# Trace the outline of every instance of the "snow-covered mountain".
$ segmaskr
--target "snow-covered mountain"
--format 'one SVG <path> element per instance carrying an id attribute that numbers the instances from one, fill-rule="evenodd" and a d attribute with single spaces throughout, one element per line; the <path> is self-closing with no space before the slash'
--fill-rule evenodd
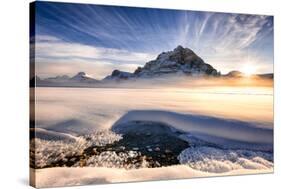
<path id="1" fill-rule="evenodd" d="M 161 76 L 172 76 L 176 75 L 197 76 L 219 76 L 221 72 L 219 72 L 209 64 L 206 63 L 198 56 L 191 50 L 188 48 L 184 48 L 181 46 L 177 46 L 173 51 L 163 52 L 157 56 L 157 58 L 148 62 L 142 67 L 138 67 L 133 73 L 123 72 L 118 70 L 114 70 L 111 75 L 106 77 L 105 80 L 111 79 L 118 80 L 134 78 L 153 78 Z"/>
<path id="2" fill-rule="evenodd" d="M 71 81 L 86 82 L 96 82 L 97 80 L 93 78 L 89 75 L 84 72 L 80 72 L 78 73 L 74 76 L 71 78 L 70 79 Z"/>
<path id="3" fill-rule="evenodd" d="M 114 70 L 111 74 L 101 80 L 94 79 L 89 75 L 84 72 L 80 72 L 72 77 L 65 75 L 53 77 L 42 79 L 37 76 L 31 79 L 30 86 L 34 86 L 35 79 L 36 81 L 36 86 L 58 86 L 65 87 L 63 86 L 76 87 L 86 87 L 94 85 L 94 86 L 106 84 L 115 84 L 110 81 L 132 81 L 142 79 L 152 80 L 158 78 L 170 76 L 175 77 L 179 76 L 194 77 L 208 76 L 209 77 L 218 77 L 222 76 L 222 78 L 240 78 L 245 76 L 242 72 L 238 71 L 232 71 L 227 74 L 223 75 L 213 67 L 209 64 L 207 64 L 204 60 L 194 53 L 191 49 L 178 46 L 174 50 L 160 53 L 155 60 L 152 60 L 146 63 L 143 67 L 139 67 L 132 73 L 118 70 Z M 267 79 L 273 79 L 273 73 L 267 74 L 261 74 L 253 75 L 252 77 Z"/>
<path id="4" fill-rule="evenodd" d="M 143 68 L 139 67 L 134 73 L 137 77 L 148 76 L 154 76 L 170 74 L 181 73 L 191 76 L 199 76 L 203 75 L 218 76 L 219 72 L 210 65 L 206 63 L 198 56 L 194 52 L 188 48 L 183 48 L 182 46 L 178 46 L 172 51 L 164 52 L 158 55 L 157 59 L 147 62 Z"/>
<path id="5" fill-rule="evenodd" d="M 100 81 L 93 78 L 84 72 L 80 72 L 78 73 L 72 77 L 70 77 L 66 75 L 59 76 L 42 79 L 37 76 L 36 77 L 36 86 L 85 86 L 99 83 Z"/>
<path id="6" fill-rule="evenodd" d="M 111 75 L 108 76 L 103 79 L 104 81 L 117 80 L 122 80 L 132 78 L 136 76 L 133 73 L 127 72 L 116 70 L 114 70 Z"/>

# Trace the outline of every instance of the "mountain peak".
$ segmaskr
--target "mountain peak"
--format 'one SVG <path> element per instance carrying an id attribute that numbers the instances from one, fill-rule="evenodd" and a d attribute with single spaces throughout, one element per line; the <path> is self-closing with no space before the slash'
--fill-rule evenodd
<path id="1" fill-rule="evenodd" d="M 214 76 L 218 75 L 218 73 L 216 69 L 215 69 L 210 65 L 206 63 L 190 49 L 188 48 L 184 48 L 183 46 L 179 45 L 172 51 L 163 52 L 157 56 L 157 58 L 145 64 L 146 65 L 142 68 L 138 68 L 134 73 L 138 76 L 152 76 L 172 74 L 178 73 L 182 74 L 195 76 L 196 75 L 210 75 Z"/>
<path id="2" fill-rule="evenodd" d="M 122 71 L 116 69 L 116 70 L 113 71 L 112 74 L 104 78 L 105 80 L 109 80 L 113 79 L 116 80 L 124 79 L 128 79 L 135 76 L 133 75 L 135 74 L 131 73 Z"/>
<path id="3" fill-rule="evenodd" d="M 94 79 L 89 75 L 82 71 L 80 72 L 79 72 L 74 76 L 70 79 L 72 80 L 96 80 Z"/>
<path id="4" fill-rule="evenodd" d="M 178 45 L 174 50 L 160 53 L 155 60 L 148 61 L 143 67 L 138 67 L 133 73 L 123 72 L 118 70 L 114 70 L 110 76 L 106 77 L 106 79 L 113 79 L 117 80 L 121 79 L 138 78 L 147 78 L 156 77 L 164 75 L 172 75 L 176 74 L 192 76 L 202 76 L 206 75 L 211 76 L 216 76 L 220 73 L 210 65 L 206 63 L 190 49 L 182 46 Z"/>
<path id="5" fill-rule="evenodd" d="M 185 48 L 180 45 L 178 45 L 174 50 L 174 51 L 183 50 L 185 50 L 183 49 Z"/>
<path id="6" fill-rule="evenodd" d="M 77 75 L 81 76 L 85 76 L 87 74 L 84 72 L 78 72 Z"/>
<path id="7" fill-rule="evenodd" d="M 93 84 L 99 83 L 99 81 L 91 77 L 84 72 L 78 72 L 77 74 L 72 77 L 70 77 L 66 75 L 58 76 L 50 78 L 42 79 L 39 78 L 37 79 L 36 80 L 38 86 L 61 86 L 59 87 L 65 86 L 69 86 L 73 87 L 74 86 L 87 86 Z"/>
<path id="8" fill-rule="evenodd" d="M 191 49 L 179 45 L 171 51 L 161 52 L 157 57 L 157 58 L 148 62 L 142 67 L 138 67 L 133 73 L 125 72 L 117 70 L 114 70 L 111 75 L 107 76 L 105 80 L 115 79 L 113 80 L 121 80 L 133 78 L 149 78 L 167 75 L 171 76 L 175 75 L 198 76 L 219 76 L 221 72 L 219 72 L 209 64 L 205 63 L 199 56 L 194 53 Z"/>
<path id="9" fill-rule="evenodd" d="M 184 48 L 183 46 L 179 45 L 172 51 L 175 53 L 190 53 L 195 54 L 192 50 L 188 48 Z"/>

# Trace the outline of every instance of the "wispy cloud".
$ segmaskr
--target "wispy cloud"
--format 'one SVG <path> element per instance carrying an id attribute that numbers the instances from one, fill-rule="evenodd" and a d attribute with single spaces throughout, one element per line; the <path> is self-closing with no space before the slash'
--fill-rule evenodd
<path id="1" fill-rule="evenodd" d="M 38 4 L 36 24 L 36 34 L 38 34 L 37 56 L 50 60 L 63 61 L 58 59 L 71 60 L 80 60 L 88 63 L 97 64 L 96 62 L 104 63 L 109 63 L 117 67 L 124 64 L 131 65 L 142 65 L 147 61 L 155 58 L 155 56 L 163 51 L 171 50 L 179 44 L 192 49 L 207 62 L 211 64 L 224 73 L 234 69 L 239 69 L 241 65 L 251 63 L 256 65 L 260 72 L 273 72 L 273 17 L 260 15 L 230 14 L 209 12 L 174 10 L 154 9 L 107 6 L 102 6 L 82 4 L 74 4 L 39 2 Z"/>
<path id="2" fill-rule="evenodd" d="M 109 48 L 105 48 L 97 47 L 75 43 L 66 42 L 55 37 L 51 36 L 44 35 L 36 36 L 36 50 L 35 48 L 36 56 L 36 61 L 38 65 L 36 70 L 38 75 L 45 77 L 52 75 L 63 74 L 69 74 L 71 75 L 76 73 L 79 71 L 85 71 L 88 73 L 93 75 L 93 77 L 100 78 L 104 77 L 109 74 L 115 69 L 121 69 L 125 71 L 132 71 L 146 62 L 156 57 L 155 55 L 146 53 L 130 52 L 126 50 Z"/>
<path id="3" fill-rule="evenodd" d="M 186 24 L 181 27 L 179 37 L 177 42 L 191 48 L 201 56 L 204 60 L 217 68 L 224 73 L 225 73 L 231 70 L 238 70 L 245 64 L 250 64 L 256 67 L 257 72 L 263 73 L 264 72 L 273 72 L 273 24 L 272 17 L 257 15 L 228 14 L 220 13 L 203 13 L 199 16 L 191 16 L 190 12 L 187 11 L 181 22 Z"/>

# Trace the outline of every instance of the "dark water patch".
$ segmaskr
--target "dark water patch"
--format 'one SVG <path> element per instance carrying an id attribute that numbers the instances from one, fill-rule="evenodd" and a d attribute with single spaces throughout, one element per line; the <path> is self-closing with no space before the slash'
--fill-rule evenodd
<path id="1" fill-rule="evenodd" d="M 179 164 L 177 157 L 180 153 L 180 152 L 189 147 L 189 143 L 183 140 L 178 137 L 181 133 L 180 131 L 172 130 L 168 125 L 161 123 L 156 122 L 138 121 L 133 121 L 120 125 L 116 125 L 113 129 L 114 132 L 118 133 L 123 135 L 123 139 L 111 145 L 115 148 L 125 147 L 129 151 L 131 150 L 140 152 L 141 156 L 149 163 L 147 167 L 158 167 Z"/>
<path id="2" fill-rule="evenodd" d="M 126 168 L 128 169 L 146 167 L 150 168 L 174 165 L 180 163 L 177 157 L 183 150 L 189 147 L 189 143 L 177 137 L 182 133 L 179 131 L 172 131 L 170 127 L 164 124 L 152 122 L 132 121 L 114 128 L 113 131 L 122 135 L 122 139 L 113 143 L 102 146 L 92 146 L 85 149 L 81 155 L 69 156 L 57 161 L 51 162 L 47 165 L 43 167 L 37 167 L 34 163 L 31 163 L 32 167 L 37 168 L 60 167 L 71 167 L 76 166 L 85 167 L 89 166 L 88 160 L 95 156 L 97 157 L 102 155 L 106 152 L 113 153 L 121 157 L 125 157 L 118 164 L 114 165 L 114 160 L 112 160 L 113 167 Z M 103 162 L 102 161 L 93 166 L 103 166 Z"/>

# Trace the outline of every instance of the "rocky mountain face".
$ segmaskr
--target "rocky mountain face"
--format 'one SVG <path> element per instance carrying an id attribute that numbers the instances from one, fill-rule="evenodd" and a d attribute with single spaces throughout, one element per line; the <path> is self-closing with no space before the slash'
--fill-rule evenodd
<path id="1" fill-rule="evenodd" d="M 102 80 L 95 79 L 88 75 L 84 72 L 78 72 L 75 76 L 71 77 L 65 75 L 42 79 L 37 76 L 30 80 L 30 86 L 35 86 L 35 80 L 36 82 L 36 86 L 62 86 L 85 87 L 95 85 L 101 85 L 111 83 L 111 81 L 123 81 L 127 80 L 148 79 L 152 79 L 164 76 L 179 76 L 198 77 L 205 76 L 212 77 L 233 78 L 241 78 L 246 76 L 242 72 L 238 71 L 232 71 L 227 74 L 223 75 L 209 64 L 205 63 L 199 56 L 194 53 L 191 49 L 178 46 L 173 51 L 163 52 L 157 56 L 157 58 L 146 63 L 143 67 L 139 67 L 132 73 L 118 70 L 114 70 L 110 75 L 106 77 Z M 268 79 L 273 79 L 273 73 L 267 74 L 259 74 L 252 76 L 254 77 Z"/>
<path id="2" fill-rule="evenodd" d="M 217 70 L 210 65 L 206 63 L 198 56 L 191 50 L 187 48 L 183 48 L 182 46 L 178 46 L 172 51 L 164 52 L 158 55 L 156 59 L 148 62 L 142 67 L 138 67 L 133 73 L 123 72 L 118 70 L 114 70 L 111 75 L 106 77 L 105 79 L 119 79 L 140 78 L 150 78 L 167 75 L 173 75 L 178 74 L 190 76 L 218 76 L 221 74 Z"/>
<path id="3" fill-rule="evenodd" d="M 127 72 L 116 70 L 114 70 L 111 75 L 108 76 L 103 79 L 106 80 L 116 80 L 123 79 L 127 79 L 135 77 L 135 75 L 133 73 Z"/>
<path id="4" fill-rule="evenodd" d="M 198 56 L 191 50 L 187 48 L 183 48 L 182 46 L 179 46 L 172 51 L 164 52 L 158 55 L 156 59 L 149 62 L 145 64 L 146 65 L 142 68 L 140 67 L 136 70 L 135 70 L 134 74 L 138 76 L 153 76 L 169 74 L 181 73 L 192 76 L 196 76 L 207 75 L 216 76 L 218 75 L 218 71 L 211 66 L 212 65 L 207 64 Z"/>

